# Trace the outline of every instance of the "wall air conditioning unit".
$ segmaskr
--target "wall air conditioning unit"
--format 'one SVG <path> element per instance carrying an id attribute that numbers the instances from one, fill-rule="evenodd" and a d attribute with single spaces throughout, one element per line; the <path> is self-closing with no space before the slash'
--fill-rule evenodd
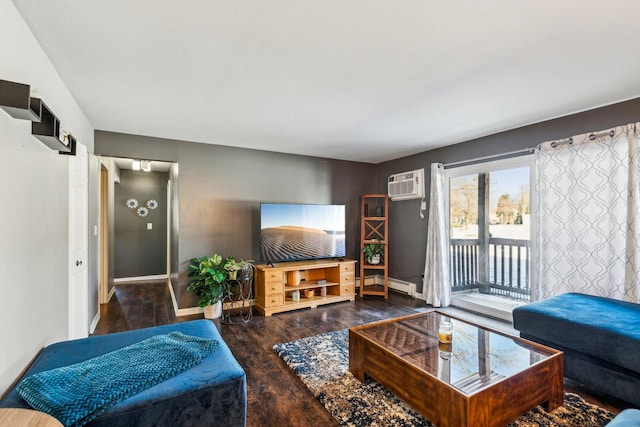
<path id="1" fill-rule="evenodd" d="M 416 170 L 392 175 L 388 178 L 388 194 L 392 201 L 408 200 L 413 199 L 420 199 L 424 197 L 424 169 L 420 169 Z"/>

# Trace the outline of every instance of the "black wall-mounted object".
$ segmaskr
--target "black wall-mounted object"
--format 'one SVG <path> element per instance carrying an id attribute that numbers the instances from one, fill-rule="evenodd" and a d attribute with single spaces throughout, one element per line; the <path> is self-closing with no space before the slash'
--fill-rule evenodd
<path id="1" fill-rule="evenodd" d="M 41 119 L 41 99 L 30 97 L 30 86 L 25 84 L 18 83 L 4 80 L 0 80 L 0 108 L 4 109 L 6 112 L 14 118 L 39 122 Z"/>
<path id="2" fill-rule="evenodd" d="M 76 155 L 76 138 L 69 134 L 68 137 L 70 151 L 59 151 L 59 154 L 64 155 Z"/>
<path id="3" fill-rule="evenodd" d="M 32 134 L 51 149 L 67 153 L 71 152 L 71 147 L 63 143 L 60 139 L 60 121 L 44 102 L 42 102 L 41 109 L 41 122 L 32 122 Z"/>

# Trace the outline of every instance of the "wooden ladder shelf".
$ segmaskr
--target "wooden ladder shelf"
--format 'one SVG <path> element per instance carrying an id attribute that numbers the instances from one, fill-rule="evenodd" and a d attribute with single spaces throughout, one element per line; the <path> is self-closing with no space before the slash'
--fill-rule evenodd
<path id="1" fill-rule="evenodd" d="M 361 200 L 361 227 L 360 250 L 360 281 L 359 296 L 370 295 L 383 296 L 385 300 L 388 299 L 388 198 L 386 194 L 364 194 Z M 370 244 L 379 244 L 383 246 L 384 251 L 381 257 L 379 264 L 370 264 L 366 258 L 363 251 L 364 247 Z M 366 272 L 374 272 L 377 276 L 382 274 L 384 280 L 383 285 L 369 286 L 370 290 L 365 286 L 366 278 Z"/>

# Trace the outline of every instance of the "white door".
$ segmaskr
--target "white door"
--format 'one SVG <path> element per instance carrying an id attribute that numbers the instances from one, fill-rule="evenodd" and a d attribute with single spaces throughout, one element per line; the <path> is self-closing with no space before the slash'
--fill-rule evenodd
<path id="1" fill-rule="evenodd" d="M 88 302 L 88 272 L 87 268 L 88 260 L 88 159 L 87 150 L 84 145 L 77 143 L 76 156 L 69 156 L 69 281 L 69 339 L 83 338 L 88 336 L 89 325 Z"/>

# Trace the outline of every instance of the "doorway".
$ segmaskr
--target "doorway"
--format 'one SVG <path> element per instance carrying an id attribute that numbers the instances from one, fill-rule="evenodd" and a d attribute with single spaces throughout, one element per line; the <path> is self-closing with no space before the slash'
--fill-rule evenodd
<path id="1" fill-rule="evenodd" d="M 115 283 L 124 282 L 164 279 L 168 280 L 172 271 L 178 268 L 171 263 L 170 249 L 178 246 L 172 240 L 177 239 L 177 230 L 172 230 L 178 225 L 169 223 L 173 209 L 177 209 L 177 196 L 166 189 L 170 178 L 177 181 L 177 163 L 147 160 L 143 161 L 132 159 L 102 156 L 101 160 L 100 181 L 100 303 L 106 304 L 115 291 Z"/>
<path id="2" fill-rule="evenodd" d="M 69 156 L 69 256 L 68 339 L 86 338 L 89 332 L 88 269 L 88 152 L 86 146 L 77 141 L 75 156 Z"/>
<path id="3" fill-rule="evenodd" d="M 448 198 L 452 303 L 457 306 L 510 321 L 513 308 L 528 302 L 530 298 L 530 264 L 532 251 L 530 223 L 531 209 L 531 157 L 525 157 L 483 163 L 447 170 L 447 188 Z"/>

